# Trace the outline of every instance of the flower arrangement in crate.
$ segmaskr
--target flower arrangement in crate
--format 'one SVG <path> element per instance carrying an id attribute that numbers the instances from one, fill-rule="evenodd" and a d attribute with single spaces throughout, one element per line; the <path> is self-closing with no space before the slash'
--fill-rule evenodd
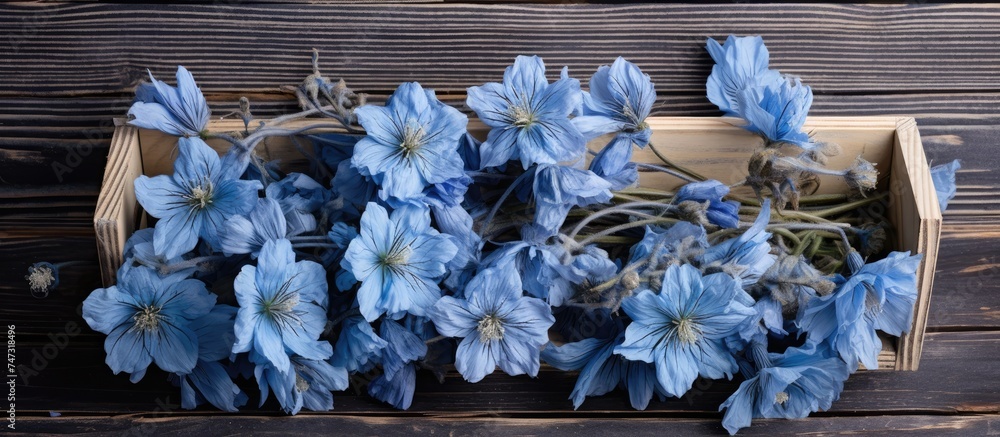
<path id="1" fill-rule="evenodd" d="M 887 250 L 894 230 L 886 217 L 863 207 L 886 201 L 875 165 L 859 155 L 844 169 L 827 165 L 840 149 L 802 130 L 813 97 L 810 87 L 768 68 L 768 53 L 760 37 L 730 38 L 723 44 L 707 41 L 715 65 L 708 81 L 708 98 L 761 143 L 743 162 L 747 175 L 731 184 L 704 177 L 651 140 L 654 129 L 648 118 L 657 97 L 649 77 L 623 58 L 596 70 L 586 93 L 566 69 L 551 83 L 540 58 L 519 56 L 498 82 L 469 88 L 466 104 L 488 128 L 486 137 L 472 135 L 468 117 L 416 83 L 402 83 L 382 107 L 321 74 L 314 54 L 314 72 L 295 90 L 303 111 L 265 121 L 254 120 L 247 99 L 241 99 L 242 130 L 226 133 L 209 132 L 210 111 L 191 74 L 179 67 L 176 88 L 154 79 L 138 88 L 129 124 L 179 137 L 172 174 L 134 179 L 135 198 L 156 225 L 133 233 L 125 245 L 116 285 L 94 291 L 84 302 L 83 316 L 92 328 L 108 335 L 105 346 L 109 368 L 139 381 L 154 363 L 180 385 L 184 409 L 206 403 L 233 412 L 250 398 L 235 381 L 256 380 L 261 405 L 273 394 L 285 412 L 333 409 L 333 392 L 348 389 L 351 374 L 368 374 L 367 393 L 402 410 L 412 403 L 417 369 L 428 369 L 441 377 L 452 366 L 472 384 L 499 369 L 507 374 L 536 376 L 542 363 L 579 374 L 570 399 L 577 408 L 588 398 L 624 388 L 634 409 L 645 409 L 653 398 L 683 397 L 697 378 L 743 380 L 723 406 L 723 425 L 732 433 L 756 418 L 799 418 L 830 407 L 858 365 L 876 369 L 882 344 L 877 331 L 898 337 L 911 330 L 921 255 Z M 259 144 L 282 137 L 310 160 L 309 171 L 290 173 L 254 152 Z M 955 163 L 933 170 L 941 210 L 954 193 Z M 839 177 L 852 194 L 816 194 L 820 182 Z M 640 174 L 674 178 L 676 191 L 639 182 Z M 633 152 L 651 150 L 658 163 L 636 162 Z M 231 144 L 221 158 L 204 139 Z"/>

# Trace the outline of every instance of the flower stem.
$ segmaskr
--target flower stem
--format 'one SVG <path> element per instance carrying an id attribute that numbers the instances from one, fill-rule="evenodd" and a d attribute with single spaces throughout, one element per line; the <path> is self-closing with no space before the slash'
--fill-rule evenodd
<path id="1" fill-rule="evenodd" d="M 665 164 L 669 167 L 671 167 L 687 175 L 696 180 L 701 181 L 707 180 L 705 177 L 691 170 L 676 164 L 671 161 L 664 155 L 651 143 L 649 143 L 648 146 L 653 153 Z"/>
<path id="2" fill-rule="evenodd" d="M 664 210 L 664 213 L 675 208 L 671 205 L 650 201 L 636 201 L 622 204 L 607 208 L 591 214 L 579 222 L 569 234 L 569 238 L 574 238 L 587 224 L 598 218 L 612 214 L 626 214 L 638 216 L 643 216 L 649 219 L 655 219 L 657 216 L 637 211 L 631 208 L 642 207 L 659 208 Z"/>
<path id="3" fill-rule="evenodd" d="M 680 221 L 677 219 L 663 217 L 662 218 L 648 219 L 627 223 L 609 228 L 591 235 L 580 241 L 580 244 L 584 246 L 593 242 L 596 238 L 608 236 L 618 232 L 652 224 L 656 224 L 667 223 L 672 224 Z"/>

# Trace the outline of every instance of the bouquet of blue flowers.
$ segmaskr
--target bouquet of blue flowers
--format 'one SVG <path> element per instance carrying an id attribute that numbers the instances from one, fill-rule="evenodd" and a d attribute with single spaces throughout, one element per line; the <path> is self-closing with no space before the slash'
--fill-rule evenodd
<path id="1" fill-rule="evenodd" d="M 879 331 L 896 337 L 910 331 L 921 255 L 887 251 L 884 243 L 893 230 L 884 216 L 858 213 L 859 207 L 884 200 L 874 164 L 859 156 L 848 169 L 828 168 L 829 158 L 841 152 L 835 144 L 818 141 L 802 128 L 814 95 L 809 86 L 769 68 L 768 53 L 760 37 L 730 37 L 722 45 L 710 38 L 706 46 L 715 64 L 707 82 L 708 99 L 734 121 L 762 140 L 747 162 L 747 176 L 734 183 L 711 180 L 677 163 L 655 143 L 648 120 L 658 96 L 648 75 L 622 57 L 596 70 L 585 92 L 565 68 L 550 82 L 542 58 L 518 56 L 500 81 L 469 88 L 464 112 L 444 103 L 417 82 L 401 84 L 381 106 L 322 74 L 314 52 L 313 73 L 293 89 L 302 111 L 267 120 L 254 119 L 247 98 L 239 101 L 243 130 L 221 133 L 206 130 L 212 114 L 191 73 L 179 66 L 176 88 L 153 78 L 138 88 L 128 123 L 179 137 L 173 174 L 135 179 L 135 197 L 156 225 L 130 236 L 115 286 L 96 290 L 84 301 L 83 316 L 92 329 L 106 334 L 107 366 L 139 382 L 154 363 L 179 385 L 184 409 L 206 403 L 231 412 L 249 402 L 247 381 L 256 381 L 261 405 L 273 394 L 285 412 L 332 410 L 333 393 L 361 383 L 372 397 L 404 410 L 411 406 L 418 369 L 442 375 L 455 369 L 472 384 L 495 372 L 536 377 L 542 364 L 579 374 L 570 398 L 577 408 L 588 398 L 624 388 L 634 409 L 646 409 L 653 398 L 684 397 L 697 378 L 743 380 L 725 403 L 723 425 L 733 434 L 756 418 L 800 418 L 831 407 L 851 372 L 878 367 Z M 254 152 L 259 144 L 276 138 L 293 143 L 309 161 L 308 171 L 292 172 Z M 942 210 L 954 192 L 956 163 L 934 169 Z M 854 195 L 815 194 L 822 176 L 845 180 Z M 640 174 L 653 172 L 679 180 L 676 191 L 639 185 Z M 634 162 L 635 149 L 651 149 L 660 163 Z M 486 136 L 470 135 L 470 112 L 485 126 Z M 221 157 L 205 140 L 230 144 Z"/>

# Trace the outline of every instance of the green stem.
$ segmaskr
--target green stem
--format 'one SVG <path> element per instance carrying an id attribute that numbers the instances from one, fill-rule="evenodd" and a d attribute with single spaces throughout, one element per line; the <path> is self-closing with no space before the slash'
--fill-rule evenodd
<path id="1" fill-rule="evenodd" d="M 679 220 L 670 218 L 657 218 L 655 219 L 650 219 L 640 220 L 612 227 L 591 235 L 579 242 L 583 246 L 592 243 L 595 238 L 608 236 L 621 231 L 653 224 L 667 223 L 672 224 L 679 222 Z"/>
<path id="2" fill-rule="evenodd" d="M 691 170 L 676 164 L 671 161 L 664 155 L 651 143 L 649 143 L 648 146 L 653 153 L 666 165 L 674 168 L 681 172 L 686 174 L 691 177 L 701 181 L 707 180 L 705 177 Z"/>

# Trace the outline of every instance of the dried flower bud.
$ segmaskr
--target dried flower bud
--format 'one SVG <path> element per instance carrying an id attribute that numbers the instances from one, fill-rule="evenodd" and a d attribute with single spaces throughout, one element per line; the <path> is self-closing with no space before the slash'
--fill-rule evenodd
<path id="1" fill-rule="evenodd" d="M 629 270 L 622 278 L 620 282 L 623 287 L 628 290 L 633 290 L 639 287 L 640 283 L 641 283 L 639 275 L 633 270 Z"/>
<path id="2" fill-rule="evenodd" d="M 49 292 L 56 288 L 59 283 L 59 267 L 47 262 L 37 262 L 28 267 L 28 274 L 24 277 L 28 282 L 32 295 L 39 298 L 43 298 L 48 296 Z"/>
<path id="3" fill-rule="evenodd" d="M 242 96 L 239 100 L 239 107 L 241 112 L 245 114 L 250 114 L 250 103 L 248 98 L 244 96 Z"/>
<path id="4" fill-rule="evenodd" d="M 678 213 L 677 213 L 680 219 L 704 226 L 708 226 L 710 223 L 707 218 L 707 210 L 710 204 L 710 201 L 700 202 L 692 200 L 687 200 L 677 204 Z"/>
<path id="5" fill-rule="evenodd" d="M 853 166 L 850 168 L 845 176 L 845 180 L 850 187 L 857 190 L 863 195 L 876 187 L 877 183 L 878 172 L 875 168 L 874 164 L 866 160 L 860 156 L 858 156 Z"/>
<path id="6" fill-rule="evenodd" d="M 883 226 L 874 224 L 866 224 L 861 227 L 857 235 L 860 241 L 861 253 L 865 256 L 871 256 L 882 252 L 885 246 L 885 243 L 888 238 L 888 234 L 886 230 Z"/>

